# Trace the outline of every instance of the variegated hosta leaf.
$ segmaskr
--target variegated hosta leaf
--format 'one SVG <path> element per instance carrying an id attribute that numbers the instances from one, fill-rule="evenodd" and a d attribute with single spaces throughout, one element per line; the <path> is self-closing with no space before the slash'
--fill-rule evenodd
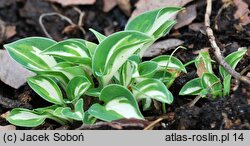
<path id="1" fill-rule="evenodd" d="M 224 79 L 223 77 L 223 96 L 229 95 L 231 87 L 230 84 L 231 86 L 231 75 L 227 75 Z"/>
<path id="2" fill-rule="evenodd" d="M 230 65 L 232 69 L 236 69 L 235 68 L 239 62 L 243 57 L 247 50 L 248 49 L 244 48 L 240 50 L 232 53 L 230 54 L 226 57 L 225 56 L 225 61 Z M 225 96 L 229 94 L 230 92 L 231 75 L 221 66 L 219 66 L 219 70 L 221 75 L 223 79 L 223 95 Z"/>
<path id="3" fill-rule="evenodd" d="M 40 71 L 50 69 L 51 67 L 56 65 L 57 63 L 53 57 L 46 55 L 42 55 L 41 52 L 47 48 L 55 44 L 56 44 L 56 42 L 52 40 L 47 38 L 37 37 L 30 37 L 28 38 L 22 39 L 9 44 L 4 45 L 5 48 L 13 59 L 22 65 L 26 68 L 32 71 Z"/>
<path id="4" fill-rule="evenodd" d="M 77 65 L 71 64 L 73 63 L 61 62 L 63 63 L 58 63 L 57 65 L 52 68 L 52 70 L 58 71 L 62 73 L 70 80 L 77 76 L 81 76 L 82 75 L 86 77 L 87 77 L 91 82 L 92 80 L 90 76 L 83 68 L 83 67 Z"/>
<path id="5" fill-rule="evenodd" d="M 106 39 L 106 36 L 100 33 L 93 29 L 89 29 L 96 37 L 98 40 L 100 44 L 104 39 Z"/>
<path id="6" fill-rule="evenodd" d="M 154 74 L 153 78 L 156 79 L 158 79 L 164 83 L 167 83 L 173 78 L 171 73 L 170 72 L 160 71 L 162 70 L 158 71 Z"/>
<path id="7" fill-rule="evenodd" d="M 88 90 L 91 85 L 91 83 L 86 77 L 82 76 L 76 76 L 78 77 L 74 77 L 69 83 L 67 87 L 66 94 L 67 92 L 67 96 L 71 102 L 72 101 L 78 99 Z"/>
<path id="8" fill-rule="evenodd" d="M 87 125 L 90 125 L 95 123 L 97 119 L 93 116 L 88 113 L 88 112 L 87 110 L 84 114 L 84 118 L 83 123 Z"/>
<path id="9" fill-rule="evenodd" d="M 58 105 L 53 105 L 51 106 L 38 108 L 34 109 L 35 112 L 39 114 L 49 113 L 53 113 L 58 107 L 61 107 Z"/>
<path id="10" fill-rule="evenodd" d="M 89 52 L 92 57 L 97 47 L 97 43 L 96 45 L 95 43 L 84 40 L 84 39 L 75 38 L 73 39 L 67 39 L 70 40 L 81 42 L 85 47 L 86 45 L 86 47 L 89 51 Z"/>
<path id="11" fill-rule="evenodd" d="M 135 31 L 122 31 L 124 32 L 119 32 L 109 36 L 99 44 L 93 57 L 93 72 L 96 76 L 100 78 L 102 85 L 107 85 L 110 81 L 114 75 L 127 59 L 143 46 L 146 43 L 152 41 L 152 38 L 142 33 Z"/>
<path id="12" fill-rule="evenodd" d="M 59 81 L 60 84 L 65 90 L 67 85 L 70 80 L 77 76 L 82 76 L 82 75 L 88 78 L 91 83 L 93 83 L 92 79 L 91 79 L 90 75 L 83 70 L 83 67 L 75 65 L 71 63 L 64 62 L 60 62 L 62 63 L 59 63 L 50 70 L 42 71 L 37 72 L 38 75 L 46 76 L 50 77 L 55 78 Z"/>
<path id="13" fill-rule="evenodd" d="M 233 68 L 231 69 L 235 69 L 235 68 L 239 62 L 243 57 L 247 50 L 248 49 L 244 48 L 241 50 L 237 51 L 230 54 L 226 57 L 225 56 L 225 61 Z M 221 66 L 219 68 L 220 73 L 222 77 L 223 78 L 224 78 L 228 75 L 230 74 Z"/>
<path id="14" fill-rule="evenodd" d="M 215 75 L 211 73 L 203 73 L 201 80 L 201 82 L 203 89 L 208 89 L 213 96 L 214 97 L 218 96 L 222 96 L 222 87 L 220 79 Z"/>
<path id="15" fill-rule="evenodd" d="M 101 92 L 102 88 L 91 88 L 87 91 L 86 92 L 85 94 L 89 96 L 95 97 L 99 97 Z"/>
<path id="16" fill-rule="evenodd" d="M 75 104 L 74 107 L 74 111 L 71 110 L 71 108 L 67 107 L 62 110 L 62 114 L 66 117 L 72 119 L 80 121 L 83 121 L 84 120 L 84 116 L 83 103 L 83 99 L 79 99 Z"/>
<path id="17" fill-rule="evenodd" d="M 159 70 L 164 70 L 162 71 L 168 70 L 183 71 L 185 73 L 187 72 L 182 62 L 177 58 L 173 56 L 167 55 L 163 55 L 156 57 L 151 60 L 152 61 L 156 62 L 158 64 L 159 68 Z"/>
<path id="18" fill-rule="evenodd" d="M 142 62 L 142 60 L 139 55 L 135 54 L 134 54 L 127 59 L 131 61 L 132 61 L 138 64 Z"/>
<path id="19" fill-rule="evenodd" d="M 200 78 L 196 78 L 194 79 L 190 81 L 189 81 L 184 85 L 179 93 L 179 95 L 199 95 L 199 94 L 203 88 L 202 87 L 201 80 Z"/>
<path id="20" fill-rule="evenodd" d="M 88 113 L 92 116 L 98 119 L 105 121 L 110 122 L 115 120 L 124 118 L 125 117 L 121 115 L 114 111 L 110 110 L 108 110 L 103 106 L 97 103 L 95 104 L 94 104 L 88 109 Z"/>
<path id="21" fill-rule="evenodd" d="M 143 119 L 143 117 L 140 111 L 137 103 L 131 92 L 126 88 L 123 86 L 115 84 L 111 84 L 103 88 L 102 92 L 101 90 L 100 100 L 104 101 L 104 106 L 96 105 L 95 106 L 90 108 L 88 113 L 97 118 L 101 118 L 101 119 L 106 121 L 110 121 L 110 119 L 115 120 L 122 118 L 132 118 Z M 118 119 L 114 119 L 115 116 Z M 105 115 L 101 115 L 103 114 L 104 111 Z M 107 115 L 107 117 L 104 116 Z"/>
<path id="22" fill-rule="evenodd" d="M 138 72 L 137 67 L 138 69 L 138 64 L 137 66 L 136 62 L 128 60 L 127 60 L 119 70 L 119 80 L 120 84 L 126 87 L 129 86 L 132 81 L 132 79 L 135 75 L 136 77 L 138 73 L 136 72 Z"/>
<path id="23" fill-rule="evenodd" d="M 140 78 L 149 78 L 153 77 L 156 72 L 158 68 L 158 64 L 156 62 L 152 61 L 146 61 L 144 62 L 139 64 L 138 69 Z"/>
<path id="24" fill-rule="evenodd" d="M 62 60 L 74 63 L 81 64 L 88 69 L 91 70 L 91 56 L 89 50 L 82 42 L 76 40 L 70 39 L 72 40 L 67 40 L 59 42 L 43 51 L 42 54 L 49 55 L 62 59 Z"/>
<path id="25" fill-rule="evenodd" d="M 152 103 L 152 99 L 148 98 L 144 99 L 142 99 L 143 110 L 146 111 L 146 110 L 150 110 L 150 108 Z"/>
<path id="26" fill-rule="evenodd" d="M 39 95 L 44 99 L 48 101 L 49 102 L 60 105 L 62 105 L 64 104 L 62 92 L 61 91 L 57 84 L 51 79 L 47 77 L 41 76 L 36 76 L 28 78 L 28 83 L 31 88 Z"/>
<path id="27" fill-rule="evenodd" d="M 62 124 L 65 124 L 69 122 L 70 120 L 66 117 L 64 115 L 63 116 L 61 111 L 64 108 L 59 105 L 51 105 L 53 106 L 39 108 L 32 110 L 35 112 L 40 115 L 48 115 L 48 118 L 53 119 L 58 122 Z"/>
<path id="28" fill-rule="evenodd" d="M 137 84 L 135 85 L 137 86 L 132 87 L 134 95 L 137 100 L 148 99 L 146 98 L 153 99 L 154 99 L 161 102 L 171 104 L 173 101 L 173 96 L 172 94 L 163 83 L 159 80 L 155 79 L 149 79 L 151 78 L 147 79 L 146 79 L 141 82 Z"/>
<path id="29" fill-rule="evenodd" d="M 200 52 L 198 57 L 196 58 L 197 62 L 195 62 L 195 65 L 198 70 L 201 63 L 205 68 L 202 70 L 204 74 L 206 72 L 210 73 L 213 73 L 212 64 L 212 62 L 214 62 L 210 57 L 209 53 L 207 52 Z"/>
<path id="30" fill-rule="evenodd" d="M 11 110 L 10 114 L 6 117 L 7 121 L 14 125 L 25 127 L 35 127 L 40 125 L 44 123 L 45 119 L 49 116 L 45 115 L 40 115 L 30 110 L 21 108 L 16 108 L 12 110 Z"/>
<path id="31" fill-rule="evenodd" d="M 125 30 L 134 30 L 142 32 L 148 34 L 149 36 L 153 36 L 157 39 L 161 37 L 166 35 L 174 25 L 176 22 L 177 21 L 173 20 L 175 15 L 183 8 L 180 7 L 165 7 L 167 8 L 163 8 L 147 12 L 140 15 L 134 18 L 130 21 L 128 23 L 125 28 Z"/>

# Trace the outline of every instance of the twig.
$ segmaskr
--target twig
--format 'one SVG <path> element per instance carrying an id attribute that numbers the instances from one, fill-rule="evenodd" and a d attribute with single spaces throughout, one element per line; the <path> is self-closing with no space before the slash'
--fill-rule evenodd
<path id="1" fill-rule="evenodd" d="M 193 107 L 199 100 L 201 97 L 199 94 L 198 96 L 196 96 L 194 100 L 193 99 L 189 105 L 189 107 Z"/>
<path id="2" fill-rule="evenodd" d="M 163 120 L 163 118 L 160 118 L 156 120 L 151 123 L 151 124 L 144 128 L 144 130 L 152 130 L 156 124 L 157 124 Z"/>
<path id="3" fill-rule="evenodd" d="M 218 20 L 223 10 L 232 4 L 232 1 L 226 1 L 224 2 L 223 3 L 223 4 L 219 10 L 215 18 L 215 29 L 218 30 Z"/>
<path id="4" fill-rule="evenodd" d="M 90 130 L 107 129 L 115 129 L 119 130 L 126 129 L 143 129 L 149 125 L 149 122 L 144 120 L 134 119 L 119 119 L 121 120 L 117 120 L 110 122 L 98 122 L 94 124 L 90 125 L 86 125 L 84 124 L 82 125 L 78 128 L 75 130 Z"/>
<path id="5" fill-rule="evenodd" d="M 212 0 L 207 0 L 207 5 L 206 9 L 205 20 L 206 32 L 210 42 L 212 49 L 213 47 L 213 52 L 216 58 L 216 59 L 220 65 L 226 69 L 228 73 L 238 80 L 239 80 L 250 85 L 250 81 L 248 77 L 242 76 L 237 72 L 230 67 L 230 66 L 225 60 L 220 51 L 220 49 L 217 44 L 214 36 L 213 31 L 210 27 L 210 20 L 212 5 Z"/>
<path id="6" fill-rule="evenodd" d="M 52 13 L 45 13 L 41 15 L 40 15 L 39 19 L 39 23 L 43 31 L 47 37 L 52 39 L 52 37 L 48 32 L 43 24 L 43 18 L 47 16 L 58 16 L 63 20 L 65 20 L 72 25 L 75 25 L 70 18 L 67 17 L 59 13 L 55 12 L 50 12 Z"/>
<path id="7" fill-rule="evenodd" d="M 86 14 L 79 9 L 80 8 L 74 7 L 73 8 L 74 10 L 79 13 L 79 16 L 78 25 L 77 25 L 80 30 L 81 30 L 83 34 L 86 34 L 85 30 L 83 28 L 83 22 L 82 24 L 83 20 L 83 19 L 85 15 Z"/>
<path id="8" fill-rule="evenodd" d="M 202 96 L 201 95 L 197 95 L 199 96 L 195 96 L 197 97 L 192 101 L 191 102 L 189 105 L 190 108 L 194 106 L 198 101 L 201 97 L 202 99 Z M 206 89 L 211 90 L 213 86 L 221 82 L 220 80 L 219 80 L 215 82 Z"/>

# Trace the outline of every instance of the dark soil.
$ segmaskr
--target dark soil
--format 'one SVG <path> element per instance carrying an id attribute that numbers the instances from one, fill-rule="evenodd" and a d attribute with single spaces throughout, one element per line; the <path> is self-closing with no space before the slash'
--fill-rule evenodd
<path id="1" fill-rule="evenodd" d="M 208 99 L 201 99 L 195 106 L 190 108 L 188 104 L 196 97 L 188 96 L 183 97 L 178 95 L 180 89 L 186 82 L 196 77 L 196 70 L 194 65 L 187 66 L 188 74 L 181 74 L 169 90 L 174 94 L 175 99 L 174 103 L 168 107 L 167 114 L 162 114 L 161 110 L 157 109 L 143 113 L 148 121 L 141 121 L 132 119 L 115 121 L 111 123 L 104 122 L 100 122 L 92 126 L 81 126 L 79 122 L 72 125 L 67 125 L 61 126 L 51 121 L 47 121 L 44 125 L 34 128 L 37 129 L 75 129 L 81 127 L 78 129 L 142 129 L 161 116 L 164 120 L 154 126 L 154 129 L 250 129 L 250 87 L 242 83 L 236 88 L 237 85 L 235 80 L 232 80 L 232 89 L 233 89 L 228 97 L 218 98 L 214 100 Z M 0 19 L 10 25 L 15 25 L 17 34 L 13 37 L 9 38 L 0 44 L 0 49 L 2 49 L 4 44 L 23 38 L 31 36 L 45 36 L 39 24 L 38 18 L 41 14 L 49 12 L 58 12 L 70 18 L 74 23 L 78 24 L 79 15 L 72 6 L 64 8 L 57 4 L 53 4 L 45 1 L 37 0 L 9 0 L 7 1 L 0 1 Z M 102 33 L 109 34 L 123 29 L 127 22 L 128 17 L 117 7 L 108 13 L 102 11 L 103 2 L 98 0 L 96 4 L 91 6 L 76 6 L 85 13 L 83 21 L 83 27 L 86 32 L 85 34 L 77 27 L 65 32 L 65 28 L 69 26 L 68 22 L 62 20 L 56 16 L 50 16 L 43 20 L 43 24 L 51 36 L 58 41 L 70 38 L 83 38 L 87 40 L 96 42 L 97 40 L 88 29 L 92 28 Z M 236 71 L 241 71 L 250 64 L 250 24 L 246 26 L 242 26 L 240 30 L 237 26 L 240 20 L 234 20 L 233 15 L 237 8 L 230 6 L 219 15 L 218 24 L 218 28 L 215 32 L 215 35 L 222 51 L 225 56 L 230 53 L 243 46 L 248 47 L 248 53 L 242 60 L 237 67 Z M 9 124 L 4 118 L 3 114 L 17 107 L 22 107 L 31 109 L 48 105 L 50 104 L 43 100 L 26 84 L 16 90 L 3 83 L 0 81 L 0 116 L 0 126 Z M 187 50 L 179 50 L 175 55 L 184 62 L 188 62 L 197 56 L 196 51 L 203 48 L 210 46 L 208 40 L 203 31 L 193 31 L 187 25 L 177 30 L 172 30 L 170 35 L 165 38 L 177 38 L 183 40 Z M 192 4 L 197 3 L 197 17 L 194 22 L 201 23 L 204 21 L 205 8 L 206 4 L 203 0 L 190 3 Z M 213 5 L 213 12 L 211 17 L 213 29 L 216 22 L 213 21 L 219 10 L 222 5 L 219 0 Z M 218 73 L 218 67 L 216 64 L 214 67 L 215 72 Z M 165 54 L 171 54 L 170 50 Z M 19 130 L 24 128 L 17 127 Z"/>

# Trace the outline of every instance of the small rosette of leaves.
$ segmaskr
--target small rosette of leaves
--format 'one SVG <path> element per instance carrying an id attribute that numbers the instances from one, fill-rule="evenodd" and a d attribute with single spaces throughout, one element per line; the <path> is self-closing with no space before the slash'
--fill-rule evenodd
<path id="1" fill-rule="evenodd" d="M 209 54 L 206 52 L 201 52 L 197 58 L 196 65 L 196 66 L 198 70 L 201 63 L 203 67 L 202 69 L 201 76 L 192 80 L 188 82 L 184 85 L 179 93 L 179 95 L 198 95 L 202 97 L 208 97 L 209 95 L 214 98 L 217 97 L 226 96 L 229 94 L 230 90 L 231 75 L 221 66 L 219 66 L 219 68 L 220 74 L 223 80 L 222 82 L 213 72 L 211 63 L 212 61 L 210 58 Z M 225 61 L 234 69 L 242 58 L 246 52 L 246 48 L 240 48 L 239 51 L 234 52 L 225 57 Z"/>

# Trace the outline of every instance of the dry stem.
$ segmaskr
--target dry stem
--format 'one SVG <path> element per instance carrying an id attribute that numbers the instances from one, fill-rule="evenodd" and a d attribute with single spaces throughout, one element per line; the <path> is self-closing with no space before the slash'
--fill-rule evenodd
<path id="1" fill-rule="evenodd" d="M 213 49 L 213 52 L 215 56 L 218 63 L 226 69 L 228 73 L 238 80 L 239 80 L 250 85 L 250 81 L 248 77 L 242 76 L 240 74 L 230 67 L 230 66 L 225 60 L 223 56 L 220 51 L 220 49 L 217 44 L 214 36 L 213 31 L 210 27 L 210 19 L 212 7 L 212 0 L 207 0 L 207 5 L 206 9 L 205 20 L 206 32 L 209 39 L 210 44 Z"/>

